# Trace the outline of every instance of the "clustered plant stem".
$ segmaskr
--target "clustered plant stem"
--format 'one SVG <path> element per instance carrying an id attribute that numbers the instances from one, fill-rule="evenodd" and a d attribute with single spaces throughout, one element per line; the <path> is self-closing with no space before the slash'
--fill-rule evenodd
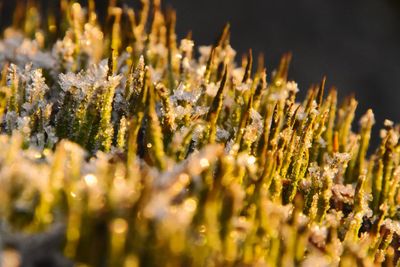
<path id="1" fill-rule="evenodd" d="M 87 9 L 74 1 L 61 0 L 60 20 L 49 12 L 46 18 L 36 6 L 17 6 L 13 26 L 5 30 L 0 41 L 0 237 L 0 248 L 12 250 L 13 237 L 20 234 L 31 236 L 47 232 L 60 224 L 65 226 L 64 241 L 59 251 L 78 266 L 394 266 L 400 266 L 400 196 L 399 192 L 400 164 L 399 126 L 385 120 L 379 147 L 369 155 L 371 131 L 375 122 L 373 112 L 369 109 L 360 120 L 358 130 L 352 130 L 357 101 L 351 96 L 338 105 L 336 89 L 326 90 L 324 77 L 319 85 L 310 88 L 303 102 L 297 100 L 298 85 L 287 77 L 292 54 L 284 54 L 276 71 L 267 73 L 261 55 L 255 64 L 251 49 L 238 66 L 235 61 L 235 52 L 230 45 L 230 25 L 226 25 L 215 45 L 198 47 L 199 55 L 196 59 L 191 34 L 178 42 L 175 31 L 176 13 L 172 10 L 163 11 L 160 1 L 141 0 L 141 8 L 120 7 L 111 0 L 106 20 L 101 24 L 95 11 L 95 1 L 89 1 Z"/>

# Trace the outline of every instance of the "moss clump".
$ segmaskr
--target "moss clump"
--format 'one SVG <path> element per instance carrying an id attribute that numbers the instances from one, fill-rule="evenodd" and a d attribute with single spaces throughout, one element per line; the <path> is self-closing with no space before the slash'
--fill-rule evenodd
<path id="1" fill-rule="evenodd" d="M 57 20 L 51 15 L 41 17 L 36 6 L 18 7 L 14 27 L 6 29 L 0 42 L 0 116 L 1 120 L 0 151 L 0 216 L 3 245 L 10 245 L 15 235 L 22 233 L 29 235 L 51 231 L 55 225 L 65 225 L 64 241 L 59 251 L 80 266 L 222 266 L 348 266 L 399 265 L 400 224 L 398 184 L 400 177 L 400 147 L 398 141 L 399 128 L 387 120 L 381 134 L 381 145 L 371 156 L 367 155 L 374 118 L 371 109 L 361 118 L 357 134 L 351 130 L 357 101 L 351 96 L 338 106 L 336 89 L 325 92 L 325 80 L 310 89 L 302 104 L 296 100 L 297 84 L 287 79 L 290 54 L 284 55 L 278 69 L 268 78 L 261 58 L 255 69 L 251 50 L 237 66 L 234 52 L 229 43 L 229 26 L 225 27 L 215 45 L 199 47 L 199 58 L 194 57 L 194 44 L 189 35 L 178 43 L 175 33 L 175 12 L 162 12 L 159 1 L 143 1 L 140 10 L 110 5 L 105 25 L 99 25 L 92 0 L 86 9 L 77 4 L 61 1 L 61 17 Z"/>

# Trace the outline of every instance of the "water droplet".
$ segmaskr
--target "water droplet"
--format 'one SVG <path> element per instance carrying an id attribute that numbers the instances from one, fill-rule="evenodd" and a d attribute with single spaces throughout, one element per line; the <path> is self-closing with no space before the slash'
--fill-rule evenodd
<path id="1" fill-rule="evenodd" d="M 248 165 L 252 165 L 256 162 L 256 158 L 253 156 L 249 156 L 247 160 Z"/>
<path id="2" fill-rule="evenodd" d="M 91 174 L 88 174 L 84 176 L 84 180 L 85 182 L 88 186 L 92 186 L 96 185 L 98 181 L 97 182 L 97 177 L 95 175 Z"/>
<path id="3" fill-rule="evenodd" d="M 195 211 L 197 207 L 197 203 L 194 199 L 190 198 L 186 200 L 185 199 L 184 205 L 184 209 L 189 212 L 193 212 Z"/>
<path id="4" fill-rule="evenodd" d="M 209 159 L 203 158 L 201 159 L 200 160 L 200 165 L 202 168 L 206 168 L 210 166 L 210 164 L 208 160 Z"/>
<path id="5" fill-rule="evenodd" d="M 121 218 L 116 218 L 112 223 L 111 227 L 113 232 L 117 234 L 122 234 L 126 232 L 128 228 L 128 224 L 127 224 L 126 220 L 125 220 Z"/>

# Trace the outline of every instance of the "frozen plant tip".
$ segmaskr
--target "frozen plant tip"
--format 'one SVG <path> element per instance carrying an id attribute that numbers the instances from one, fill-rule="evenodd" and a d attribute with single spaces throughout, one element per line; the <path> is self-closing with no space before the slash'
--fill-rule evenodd
<path id="1" fill-rule="evenodd" d="M 104 21 L 100 21 L 93 0 L 85 7 L 76 2 L 60 0 L 60 11 L 34 5 L 16 6 L 14 25 L 4 30 L 0 42 L 0 256 L 5 263 L 12 254 L 23 264 L 54 261 L 53 266 L 201 266 L 394 266 L 400 266 L 400 197 L 399 193 L 400 163 L 399 126 L 387 120 L 381 133 L 381 143 L 374 153 L 368 154 L 372 128 L 375 123 L 373 112 L 369 109 L 361 119 L 357 132 L 352 127 L 358 102 L 351 96 L 338 105 L 336 89 L 325 89 L 325 77 L 318 86 L 311 87 L 302 103 L 297 100 L 298 85 L 287 78 L 291 54 L 284 55 L 276 71 L 268 73 L 261 57 L 256 64 L 251 49 L 238 65 L 235 60 L 236 53 L 230 45 L 230 25 L 224 28 L 218 40 L 211 46 L 196 47 L 190 34 L 178 41 L 175 33 L 176 13 L 172 10 L 163 11 L 160 1 L 142 0 L 139 9 L 116 5 L 116 1 L 111 1 Z"/>

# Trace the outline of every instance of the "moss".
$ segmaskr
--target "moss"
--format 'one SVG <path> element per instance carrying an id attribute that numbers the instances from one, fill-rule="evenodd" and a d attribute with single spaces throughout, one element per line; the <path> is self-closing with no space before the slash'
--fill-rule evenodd
<path id="1" fill-rule="evenodd" d="M 338 105 L 336 88 L 326 90 L 324 77 L 319 85 L 310 88 L 303 102 L 297 100 L 298 84 L 287 79 L 291 54 L 285 54 L 275 72 L 267 73 L 261 58 L 255 64 L 252 51 L 243 57 L 241 66 L 235 64 L 235 52 L 230 45 L 230 25 L 225 27 L 215 45 L 199 47 L 199 57 L 195 58 L 190 34 L 178 44 L 175 32 L 175 11 L 162 12 L 159 1 L 142 0 L 142 8 L 135 10 L 110 3 L 106 26 L 98 23 L 93 0 L 87 10 L 76 3 L 62 2 L 60 25 L 53 19 L 42 18 L 39 9 L 19 7 L 18 12 L 26 12 L 22 26 L 8 29 L 0 43 L 0 66 L 2 70 L 0 85 L 0 219 L 2 232 L 32 235 L 49 231 L 56 225 L 64 223 L 62 254 L 77 264 L 92 266 L 262 266 L 326 265 L 330 266 L 377 265 L 400 266 L 398 247 L 400 234 L 399 193 L 400 165 L 399 126 L 387 121 L 381 131 L 381 143 L 376 151 L 367 155 L 374 118 L 371 109 L 361 118 L 358 132 L 352 128 L 357 102 L 351 95 Z"/>

